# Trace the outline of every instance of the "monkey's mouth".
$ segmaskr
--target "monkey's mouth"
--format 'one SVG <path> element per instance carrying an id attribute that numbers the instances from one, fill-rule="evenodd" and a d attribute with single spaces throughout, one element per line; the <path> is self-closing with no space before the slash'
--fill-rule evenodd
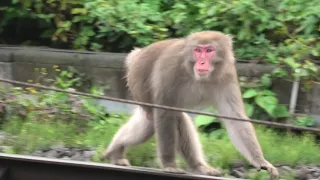
<path id="1" fill-rule="evenodd" d="M 197 69 L 197 74 L 201 76 L 204 76 L 208 74 L 209 72 L 209 70 L 205 69 Z"/>

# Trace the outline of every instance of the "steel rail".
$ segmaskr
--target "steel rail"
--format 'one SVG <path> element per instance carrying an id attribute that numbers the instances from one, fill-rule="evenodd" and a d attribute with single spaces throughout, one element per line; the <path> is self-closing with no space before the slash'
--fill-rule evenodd
<path id="1" fill-rule="evenodd" d="M 127 167 L 101 163 L 87 162 L 68 160 L 46 158 L 22 155 L 16 155 L 0 153 L 0 180 L 108 180 L 128 180 L 132 179 L 147 180 L 237 180 L 239 179 L 208 176 L 189 174 L 191 173 L 181 174 L 166 173 L 159 170 L 150 168 L 132 167 Z"/>

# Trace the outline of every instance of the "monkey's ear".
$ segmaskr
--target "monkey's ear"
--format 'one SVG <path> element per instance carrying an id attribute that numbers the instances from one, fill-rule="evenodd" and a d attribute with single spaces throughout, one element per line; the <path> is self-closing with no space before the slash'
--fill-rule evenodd
<path id="1" fill-rule="evenodd" d="M 227 49 L 231 50 L 227 53 L 229 54 L 227 55 L 229 60 L 233 63 L 235 63 L 236 60 L 233 53 L 233 36 L 229 34 L 226 34 L 226 45 L 228 46 Z"/>
<path id="2" fill-rule="evenodd" d="M 189 55 L 188 52 L 190 49 L 190 47 L 188 42 L 185 38 L 184 41 L 184 42 L 182 47 L 179 53 L 179 56 L 182 56 Z"/>
<path id="3" fill-rule="evenodd" d="M 233 35 L 229 34 L 226 34 L 227 41 L 227 45 L 232 48 L 233 46 Z"/>

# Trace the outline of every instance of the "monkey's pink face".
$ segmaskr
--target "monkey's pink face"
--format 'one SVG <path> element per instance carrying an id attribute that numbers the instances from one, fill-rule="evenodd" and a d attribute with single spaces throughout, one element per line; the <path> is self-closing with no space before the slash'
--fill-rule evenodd
<path id="1" fill-rule="evenodd" d="M 196 74 L 200 76 L 208 76 L 214 69 L 214 67 L 212 65 L 212 60 L 214 57 L 216 53 L 216 51 L 214 47 L 210 45 L 197 45 L 193 50 L 193 52 L 195 59 L 194 69 Z"/>

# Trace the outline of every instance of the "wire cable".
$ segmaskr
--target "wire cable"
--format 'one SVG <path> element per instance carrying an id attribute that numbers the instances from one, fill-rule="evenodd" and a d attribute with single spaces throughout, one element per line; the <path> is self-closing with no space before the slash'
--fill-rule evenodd
<path id="1" fill-rule="evenodd" d="M 0 78 L 0 82 L 3 82 L 11 84 L 25 86 L 54 91 L 77 95 L 89 97 L 97 99 L 101 99 L 106 100 L 131 104 L 145 106 L 154 108 L 158 108 L 162 109 L 188 113 L 200 115 L 210 116 L 219 118 L 232 120 L 249 122 L 257 124 L 262 124 L 276 127 L 280 127 L 284 128 L 291 129 L 320 133 L 320 129 L 318 128 L 307 127 L 303 127 L 286 124 L 275 122 L 251 119 L 247 119 L 232 117 L 210 113 L 200 111 L 181 108 L 167 106 L 148 103 L 124 99 L 105 96 L 94 95 L 92 94 L 74 91 L 67 90 L 63 89 L 39 85 L 23 82 L 12 80 Z"/>

